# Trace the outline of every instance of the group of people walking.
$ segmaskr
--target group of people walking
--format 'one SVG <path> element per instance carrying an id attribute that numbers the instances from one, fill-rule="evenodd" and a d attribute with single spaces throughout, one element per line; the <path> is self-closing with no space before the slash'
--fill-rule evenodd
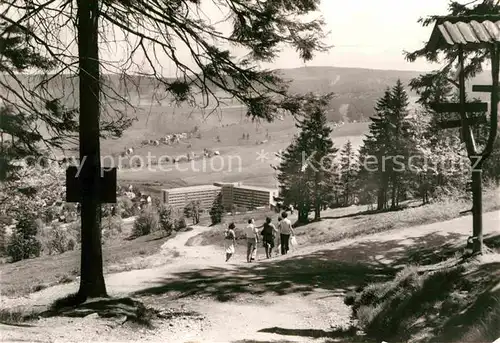
<path id="1" fill-rule="evenodd" d="M 256 259 L 258 244 L 262 241 L 263 247 L 265 248 L 266 256 L 268 259 L 272 257 L 273 249 L 276 247 L 281 248 L 281 254 L 283 255 L 287 254 L 290 248 L 290 241 L 294 240 L 294 232 L 292 224 L 286 212 L 283 212 L 279 218 L 276 226 L 272 223 L 272 219 L 267 217 L 264 224 L 257 227 L 255 224 L 254 219 L 249 219 L 245 231 L 247 250 L 247 262 L 251 262 Z M 230 259 L 235 252 L 236 237 L 235 232 L 235 223 L 230 223 L 225 233 L 226 245 L 226 262 Z"/>

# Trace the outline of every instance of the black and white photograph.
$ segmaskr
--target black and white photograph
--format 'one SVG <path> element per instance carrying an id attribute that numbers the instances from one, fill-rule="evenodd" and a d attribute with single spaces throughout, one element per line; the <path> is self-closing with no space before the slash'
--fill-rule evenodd
<path id="1" fill-rule="evenodd" d="M 319 343 L 500 343 L 500 0 L 0 0 L 0 339 L 6 342 Z"/>

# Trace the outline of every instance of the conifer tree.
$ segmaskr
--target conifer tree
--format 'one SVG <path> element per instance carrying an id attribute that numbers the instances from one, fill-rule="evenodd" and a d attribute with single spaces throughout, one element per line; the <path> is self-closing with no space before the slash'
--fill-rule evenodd
<path id="1" fill-rule="evenodd" d="M 291 144 L 284 152 L 281 163 L 278 169 L 278 178 L 285 206 L 292 205 L 297 208 L 300 222 L 307 222 L 310 210 L 314 210 L 316 220 L 320 219 L 320 214 L 325 205 L 329 203 L 332 190 L 332 176 L 334 172 L 334 156 L 338 149 L 334 148 L 333 143 L 330 137 L 332 130 L 328 125 L 326 115 L 326 109 L 332 95 L 316 96 L 309 94 L 304 108 L 303 119 L 297 119 L 296 127 L 300 129 L 299 135 L 295 137 Z"/>
<path id="2" fill-rule="evenodd" d="M 210 210 L 209 213 L 211 220 L 212 225 L 214 225 L 222 222 L 223 214 L 224 216 L 224 208 L 223 204 L 222 193 L 219 193 L 214 201 Z"/>
<path id="3" fill-rule="evenodd" d="M 352 144 L 350 140 L 348 140 L 341 150 L 340 155 L 340 181 L 342 198 L 344 206 L 348 206 L 354 202 L 354 200 L 357 196 L 357 191 L 356 186 L 359 169 L 358 161 L 358 157 L 356 153 L 353 148 Z"/>
<path id="4" fill-rule="evenodd" d="M 389 110 L 386 115 L 389 124 L 388 128 L 389 134 L 385 143 L 387 147 L 387 151 L 388 163 L 385 167 L 390 175 L 391 205 L 393 209 L 399 206 L 399 201 L 402 194 L 408 188 L 405 184 L 411 177 L 411 172 L 408 165 L 409 159 L 415 151 L 416 142 L 412 133 L 412 123 L 409 119 L 409 113 L 408 109 L 409 101 L 408 96 L 401 81 L 399 79 L 391 90 Z"/>
<path id="5" fill-rule="evenodd" d="M 391 102 L 391 93 L 388 87 L 383 96 L 377 102 L 375 109 L 375 116 L 369 118 L 373 121 L 369 126 L 369 132 L 363 141 L 363 144 L 360 150 L 360 162 L 361 168 L 360 175 L 363 191 L 370 198 L 365 200 L 371 200 L 376 196 L 377 202 L 377 210 L 384 210 L 387 206 L 387 197 L 390 175 L 386 168 L 386 157 L 389 151 L 388 147 L 386 143 L 389 142 L 389 114 Z"/>
<path id="6" fill-rule="evenodd" d="M 412 114 L 408 111 L 409 100 L 403 85 L 399 79 L 391 89 L 387 89 L 377 103 L 375 108 L 376 116 L 371 118 L 370 130 L 364 141 L 360 151 L 360 163 L 362 167 L 360 173 L 360 183 L 367 198 L 377 196 L 377 210 L 387 209 L 390 199 L 390 208 L 398 207 L 400 201 L 408 191 L 412 191 L 412 171 L 409 167 L 410 157 L 417 152 L 417 143 L 419 138 L 414 135 L 415 129 Z"/>

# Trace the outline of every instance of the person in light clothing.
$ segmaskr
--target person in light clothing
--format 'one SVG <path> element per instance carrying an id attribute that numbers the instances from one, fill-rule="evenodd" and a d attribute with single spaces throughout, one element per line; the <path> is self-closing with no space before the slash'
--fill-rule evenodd
<path id="1" fill-rule="evenodd" d="M 278 217 L 278 222 L 276 228 L 276 241 L 277 239 L 276 246 L 276 255 L 279 255 L 281 250 L 281 239 L 280 235 L 281 229 L 281 224 L 282 218 L 280 214 Z"/>
<path id="2" fill-rule="evenodd" d="M 294 232 L 291 221 L 287 218 L 287 213 L 283 211 L 282 215 L 282 219 L 279 225 L 280 229 L 281 254 L 283 255 L 288 253 L 289 249 L 289 245 L 291 236 L 294 236 Z"/>
<path id="3" fill-rule="evenodd" d="M 256 259 L 256 253 L 257 245 L 259 241 L 259 235 L 258 228 L 255 227 L 254 220 L 249 218 L 248 223 L 248 224 L 245 229 L 245 233 L 247 242 L 247 262 L 251 262 L 252 260 Z M 254 253 L 255 250 L 255 253 L 254 257 L 252 256 Z"/>
<path id="4" fill-rule="evenodd" d="M 235 230 L 235 224 L 231 223 L 225 233 L 225 242 L 226 261 L 224 262 L 228 262 L 229 260 L 235 252 L 235 233 L 234 228 Z"/>

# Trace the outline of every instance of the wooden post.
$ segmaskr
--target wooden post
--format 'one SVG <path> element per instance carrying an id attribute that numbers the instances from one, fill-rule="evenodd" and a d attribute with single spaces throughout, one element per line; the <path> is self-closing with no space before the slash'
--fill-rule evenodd
<path id="1" fill-rule="evenodd" d="M 481 254 L 483 250 L 483 238 L 482 215 L 482 166 L 484 162 L 491 154 L 498 130 L 498 116 L 499 84 L 499 53 L 497 44 L 493 43 L 490 50 L 492 69 L 492 86 L 482 86 L 480 85 L 473 87 L 473 91 L 484 92 L 490 92 L 490 129 L 487 143 L 484 149 L 481 153 L 475 152 L 475 155 L 469 156 L 474 166 L 472 171 L 473 215 L 473 254 Z"/>
<path id="2" fill-rule="evenodd" d="M 481 254 L 482 252 L 483 241 L 482 236 L 482 173 L 481 162 L 477 160 L 483 158 L 480 156 L 471 156 L 472 167 L 472 197 L 473 203 L 472 207 L 473 233 L 473 253 L 477 253 Z"/>
<path id="3" fill-rule="evenodd" d="M 482 253 L 482 181 L 481 183 L 482 174 L 479 162 L 479 169 L 477 159 L 478 159 L 475 142 L 471 128 L 468 122 L 467 113 L 465 107 L 466 96 L 465 89 L 464 58 L 463 48 L 460 44 L 459 49 L 459 63 L 460 67 L 459 80 L 459 95 L 461 107 L 460 115 L 462 124 L 462 134 L 466 147 L 468 156 L 470 160 L 472 172 L 472 194 L 473 204 L 472 209 L 473 225 L 474 253 Z"/>
<path id="4" fill-rule="evenodd" d="M 459 77 L 459 93 L 460 113 L 460 117 L 462 124 L 462 136 L 464 140 L 466 146 L 467 152 L 469 157 L 475 155 L 476 153 L 475 143 L 473 138 L 472 131 L 467 119 L 466 100 L 465 82 L 464 63 L 464 55 L 463 48 L 460 44 L 459 48 L 459 66 L 460 70 Z"/>

